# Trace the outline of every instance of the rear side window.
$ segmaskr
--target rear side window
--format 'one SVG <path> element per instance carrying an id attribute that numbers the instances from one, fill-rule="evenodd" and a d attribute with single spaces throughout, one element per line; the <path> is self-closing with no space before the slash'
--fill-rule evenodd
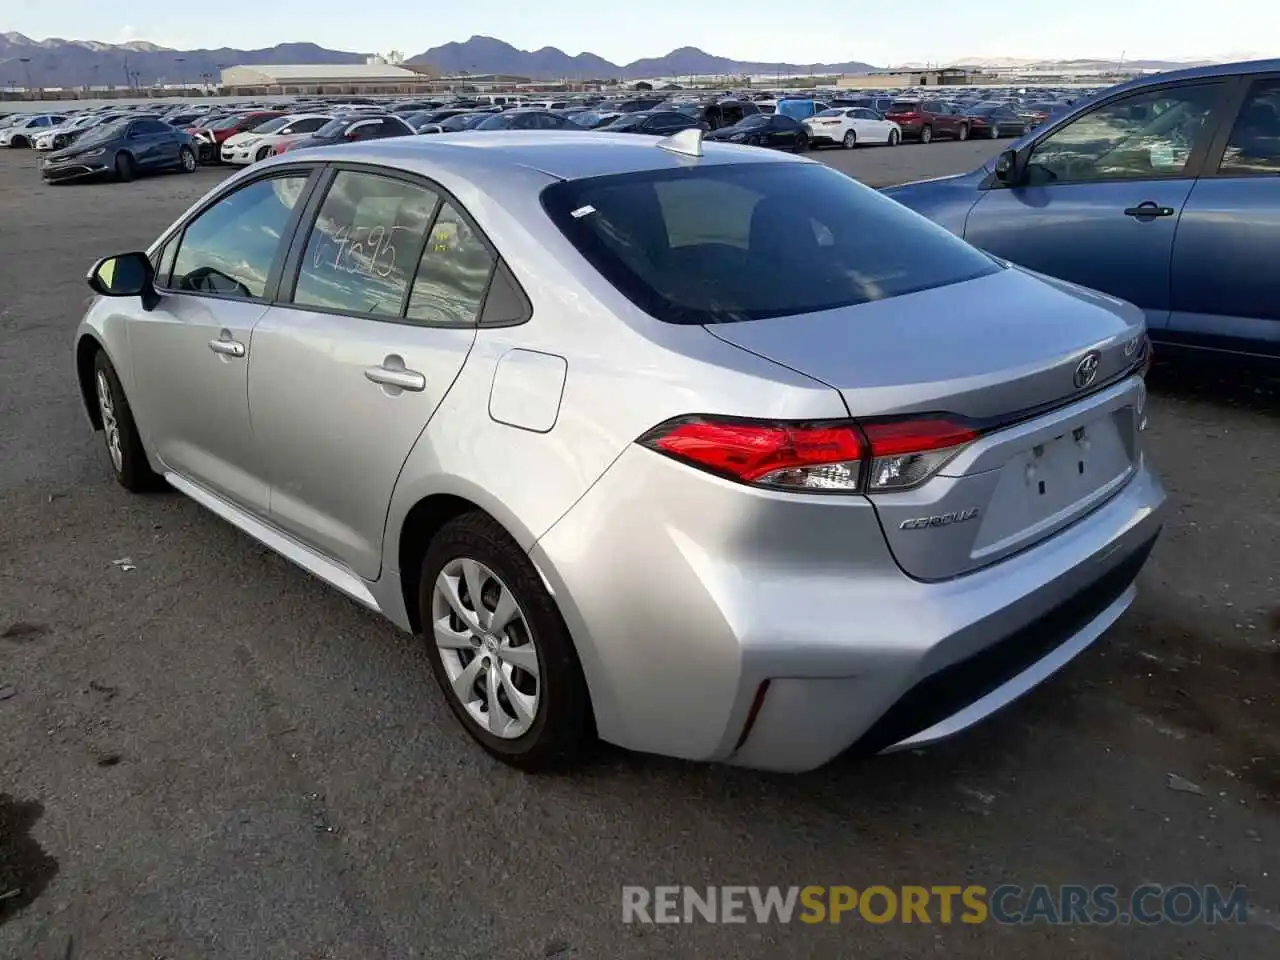
<path id="1" fill-rule="evenodd" d="M 570 181 L 550 186 L 542 194 L 543 207 L 566 237 L 603 276 L 641 309 L 666 322 L 694 324 L 729 322 L 802 314 L 854 305 L 972 279 L 1001 269 L 994 261 L 944 230 L 882 195 L 825 166 L 787 163 L 753 163 L 655 171 Z"/>
<path id="2" fill-rule="evenodd" d="M 335 177 L 309 235 L 292 300 L 293 304 L 361 315 L 399 317 L 422 240 L 437 203 L 437 195 L 423 186 L 361 172 L 339 171 Z"/>
<path id="3" fill-rule="evenodd" d="M 468 222 L 452 204 L 446 203 L 441 209 L 425 246 L 407 309 L 406 318 L 423 324 L 453 326 L 470 326 L 477 321 L 494 264 L 494 258 L 488 247 Z"/>
<path id="4" fill-rule="evenodd" d="M 1235 176 L 1280 174 L 1280 80 L 1270 79 L 1256 82 L 1250 92 L 1235 123 L 1219 167 L 1220 174 Z"/>
<path id="5" fill-rule="evenodd" d="M 300 174 L 256 181 L 222 198 L 198 216 L 186 227 L 173 265 L 171 288 L 180 291 L 252 299 L 263 299 L 273 264 L 282 251 L 281 238 L 288 226 L 294 209 L 306 185 L 307 176 Z"/>

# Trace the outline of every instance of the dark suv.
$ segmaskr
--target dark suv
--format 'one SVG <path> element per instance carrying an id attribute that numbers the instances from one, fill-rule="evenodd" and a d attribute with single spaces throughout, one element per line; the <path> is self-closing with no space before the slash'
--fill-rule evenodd
<path id="1" fill-rule="evenodd" d="M 952 105 L 943 101 L 904 98 L 895 100 L 884 114 L 885 118 L 898 124 L 902 132 L 903 139 L 915 139 L 923 143 L 929 143 L 939 136 L 943 136 L 966 141 L 970 132 L 967 118 Z"/>

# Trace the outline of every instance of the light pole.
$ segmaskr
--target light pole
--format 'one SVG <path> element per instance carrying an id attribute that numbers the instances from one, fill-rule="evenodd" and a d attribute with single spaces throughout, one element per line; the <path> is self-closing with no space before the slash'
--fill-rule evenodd
<path id="1" fill-rule="evenodd" d="M 185 72 L 183 64 L 185 63 L 185 57 L 176 57 L 175 62 L 178 66 L 178 72 L 180 85 L 180 89 L 185 93 Z"/>
<path id="2" fill-rule="evenodd" d="M 35 100 L 35 93 L 32 81 L 31 69 L 30 65 L 31 61 L 31 57 L 20 57 L 19 60 L 24 66 L 26 81 L 27 99 Z"/>

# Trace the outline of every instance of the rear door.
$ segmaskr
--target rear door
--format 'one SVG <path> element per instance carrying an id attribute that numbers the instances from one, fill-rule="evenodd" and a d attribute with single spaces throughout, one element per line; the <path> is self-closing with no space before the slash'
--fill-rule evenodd
<path id="1" fill-rule="evenodd" d="M 1122 95 L 1046 133 L 1030 149 L 1025 183 L 1009 189 L 992 180 L 970 212 L 965 227 L 965 239 L 990 252 L 1030 268 L 1126 299 L 1145 310 L 1150 327 L 1166 326 L 1170 308 L 1170 263 L 1180 216 L 1214 133 L 1222 99 L 1231 89 L 1230 81 L 1212 80 L 1145 89 Z"/>
<path id="2" fill-rule="evenodd" d="M 276 525 L 369 581 L 380 573 L 382 535 L 391 492 L 404 461 L 460 371 L 476 337 L 477 320 L 496 258 L 489 244 L 453 200 L 427 181 L 345 164 L 334 169 L 313 202 L 291 252 L 279 301 L 255 327 L 248 391 L 257 447 L 270 477 L 270 514 Z"/>
<path id="3" fill-rule="evenodd" d="M 1280 74 L 1243 78 L 1236 108 L 1227 114 L 1231 122 L 1223 124 L 1182 214 L 1173 250 L 1171 312 L 1165 337 L 1176 342 L 1269 355 L 1280 355 L 1280 306 L 1275 271 L 1280 261 Z"/>

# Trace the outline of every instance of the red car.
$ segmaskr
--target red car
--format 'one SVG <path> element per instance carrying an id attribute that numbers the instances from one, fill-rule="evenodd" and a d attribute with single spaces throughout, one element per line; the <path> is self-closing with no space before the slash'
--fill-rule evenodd
<path id="1" fill-rule="evenodd" d="M 968 139 L 970 128 L 968 119 L 950 104 L 942 101 L 906 98 L 895 100 L 884 114 L 885 118 L 899 124 L 904 139 L 915 139 L 922 143 L 929 143 L 941 135 L 963 141 Z"/>
<path id="2" fill-rule="evenodd" d="M 270 119 L 286 115 L 284 111 L 261 110 L 228 115 L 203 126 L 191 127 L 187 131 L 195 138 L 199 152 L 200 163 L 220 163 L 221 144 L 233 135 L 250 130 Z"/>

